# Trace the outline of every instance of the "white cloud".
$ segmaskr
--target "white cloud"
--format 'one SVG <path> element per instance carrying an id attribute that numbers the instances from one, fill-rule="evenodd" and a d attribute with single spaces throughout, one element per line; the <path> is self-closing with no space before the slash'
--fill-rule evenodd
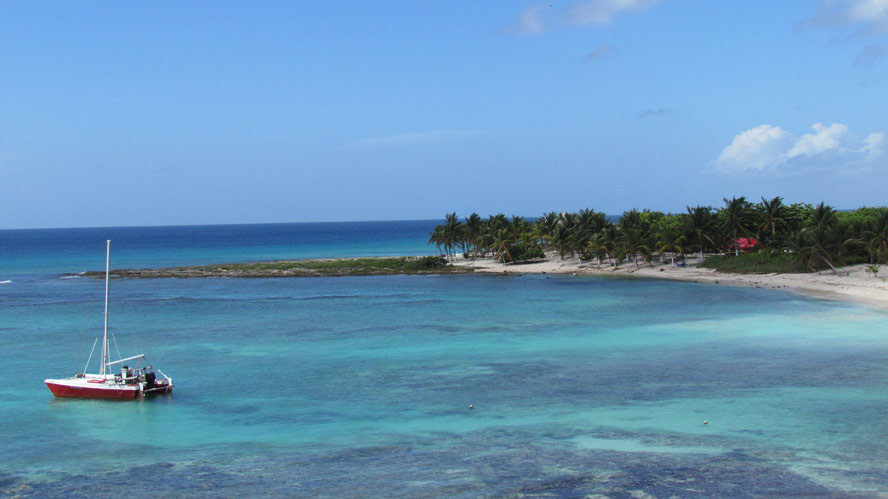
<path id="1" fill-rule="evenodd" d="M 543 6 L 537 5 L 526 9 L 511 23 L 502 28 L 504 32 L 523 35 L 537 35 L 545 32 L 545 23 L 543 17 Z"/>
<path id="2" fill-rule="evenodd" d="M 743 132 L 735 136 L 731 144 L 724 148 L 716 160 L 714 165 L 717 170 L 725 172 L 733 172 L 751 170 L 760 170 L 775 166 L 783 161 L 782 156 L 787 146 L 792 140 L 792 135 L 780 127 L 766 124 Z"/>
<path id="3" fill-rule="evenodd" d="M 884 154 L 885 137 L 885 133 L 881 132 L 878 132 L 869 134 L 863 141 L 863 145 L 860 150 L 860 152 L 864 153 L 871 158 L 875 158 Z"/>
<path id="4" fill-rule="evenodd" d="M 881 132 L 872 133 L 862 140 L 857 139 L 845 124 L 835 123 L 828 126 L 816 122 L 812 127 L 813 131 L 798 137 L 780 127 L 766 124 L 743 132 L 735 136 L 731 144 L 724 148 L 717 159 L 710 165 L 711 169 L 724 173 L 739 173 L 769 170 L 792 171 L 815 168 L 842 171 L 858 171 L 871 169 L 884 155 L 885 134 Z"/>
<path id="5" fill-rule="evenodd" d="M 476 132 L 453 130 L 438 130 L 436 131 L 406 133 L 396 135 L 366 138 L 358 140 L 348 145 L 347 148 L 354 149 L 409 146 L 442 142 L 478 135 Z"/>
<path id="6" fill-rule="evenodd" d="M 835 123 L 827 127 L 820 123 L 815 123 L 812 127 L 816 132 L 805 134 L 799 139 L 795 143 L 786 154 L 787 158 L 794 158 L 800 156 L 812 156 L 830 150 L 841 148 L 843 142 L 849 139 L 848 134 L 848 128 L 846 125 Z"/>
<path id="7" fill-rule="evenodd" d="M 612 23 L 616 17 L 624 13 L 631 12 L 639 12 L 647 9 L 656 4 L 658 0 L 588 0 L 574 6 L 569 12 L 568 17 L 568 21 L 573 24 L 586 25 L 606 25 Z"/>

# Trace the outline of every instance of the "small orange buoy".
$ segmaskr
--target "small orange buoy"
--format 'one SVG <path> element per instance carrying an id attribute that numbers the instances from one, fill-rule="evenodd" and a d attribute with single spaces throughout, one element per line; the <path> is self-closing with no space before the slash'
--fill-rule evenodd
<path id="1" fill-rule="evenodd" d="M 469 405 L 469 409 L 471 410 L 475 407 L 473 405 Z"/>

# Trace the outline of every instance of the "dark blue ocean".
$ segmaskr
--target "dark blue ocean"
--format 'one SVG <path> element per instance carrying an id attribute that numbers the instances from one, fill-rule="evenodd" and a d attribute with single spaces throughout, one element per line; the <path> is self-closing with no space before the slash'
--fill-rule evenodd
<path id="1" fill-rule="evenodd" d="M 0 280 L 29 275 L 90 270 L 103 267 L 103 261 L 96 260 L 96 245 L 104 247 L 104 240 L 113 240 L 113 260 L 115 268 L 146 268 L 265 260 L 374 256 L 420 255 L 436 253 L 435 248 L 426 243 L 438 220 L 411 221 L 219 225 L 195 226 L 88 228 L 74 229 L 0 230 Z"/>
<path id="2" fill-rule="evenodd" d="M 0 231 L 0 488 L 1 496 L 145 497 L 191 496 L 416 497 L 532 496 L 580 497 L 598 494 L 614 497 L 880 496 L 888 492 L 888 314 L 862 306 L 805 298 L 773 290 L 607 277 L 461 275 L 266 279 L 212 279 L 112 280 L 111 325 L 123 356 L 142 353 L 176 381 L 173 396 L 129 403 L 54 399 L 42 381 L 82 370 L 94 338 L 101 335 L 103 281 L 63 275 L 104 268 L 104 240 L 112 239 L 112 269 L 278 259 L 435 253 L 425 242 L 437 221 L 392 222 Z"/>

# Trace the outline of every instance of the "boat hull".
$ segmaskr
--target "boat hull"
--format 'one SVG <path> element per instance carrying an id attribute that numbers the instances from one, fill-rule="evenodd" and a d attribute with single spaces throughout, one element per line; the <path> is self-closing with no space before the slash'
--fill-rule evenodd
<path id="1" fill-rule="evenodd" d="M 46 380 L 45 383 L 55 397 L 68 398 L 103 399 L 120 400 L 131 400 L 137 398 L 140 392 L 136 386 L 89 386 L 86 384 L 75 384 Z"/>
<path id="2" fill-rule="evenodd" d="M 170 395 L 172 392 L 172 385 L 167 385 L 165 386 L 156 387 L 149 389 L 143 390 L 143 395 L 147 397 L 148 396 L 161 395 Z"/>

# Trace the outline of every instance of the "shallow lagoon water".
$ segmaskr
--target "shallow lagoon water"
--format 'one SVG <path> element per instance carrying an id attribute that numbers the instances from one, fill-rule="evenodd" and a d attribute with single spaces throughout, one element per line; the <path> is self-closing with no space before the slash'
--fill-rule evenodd
<path id="1" fill-rule="evenodd" d="M 109 496 L 125 494 L 178 495 L 472 496 L 510 494 L 576 496 L 598 493 L 620 497 L 643 492 L 656 496 L 877 495 L 888 490 L 888 447 L 883 440 L 888 424 L 888 314 L 855 305 L 808 299 L 776 291 L 648 280 L 591 277 L 459 275 L 282 279 L 117 280 L 112 283 L 112 325 L 124 356 L 142 350 L 177 383 L 173 397 L 128 403 L 53 399 L 41 380 L 80 370 L 94 336 L 101 333 L 102 281 L 41 275 L 0 289 L 0 374 L 6 382 L 0 388 L 0 494 Z"/>

